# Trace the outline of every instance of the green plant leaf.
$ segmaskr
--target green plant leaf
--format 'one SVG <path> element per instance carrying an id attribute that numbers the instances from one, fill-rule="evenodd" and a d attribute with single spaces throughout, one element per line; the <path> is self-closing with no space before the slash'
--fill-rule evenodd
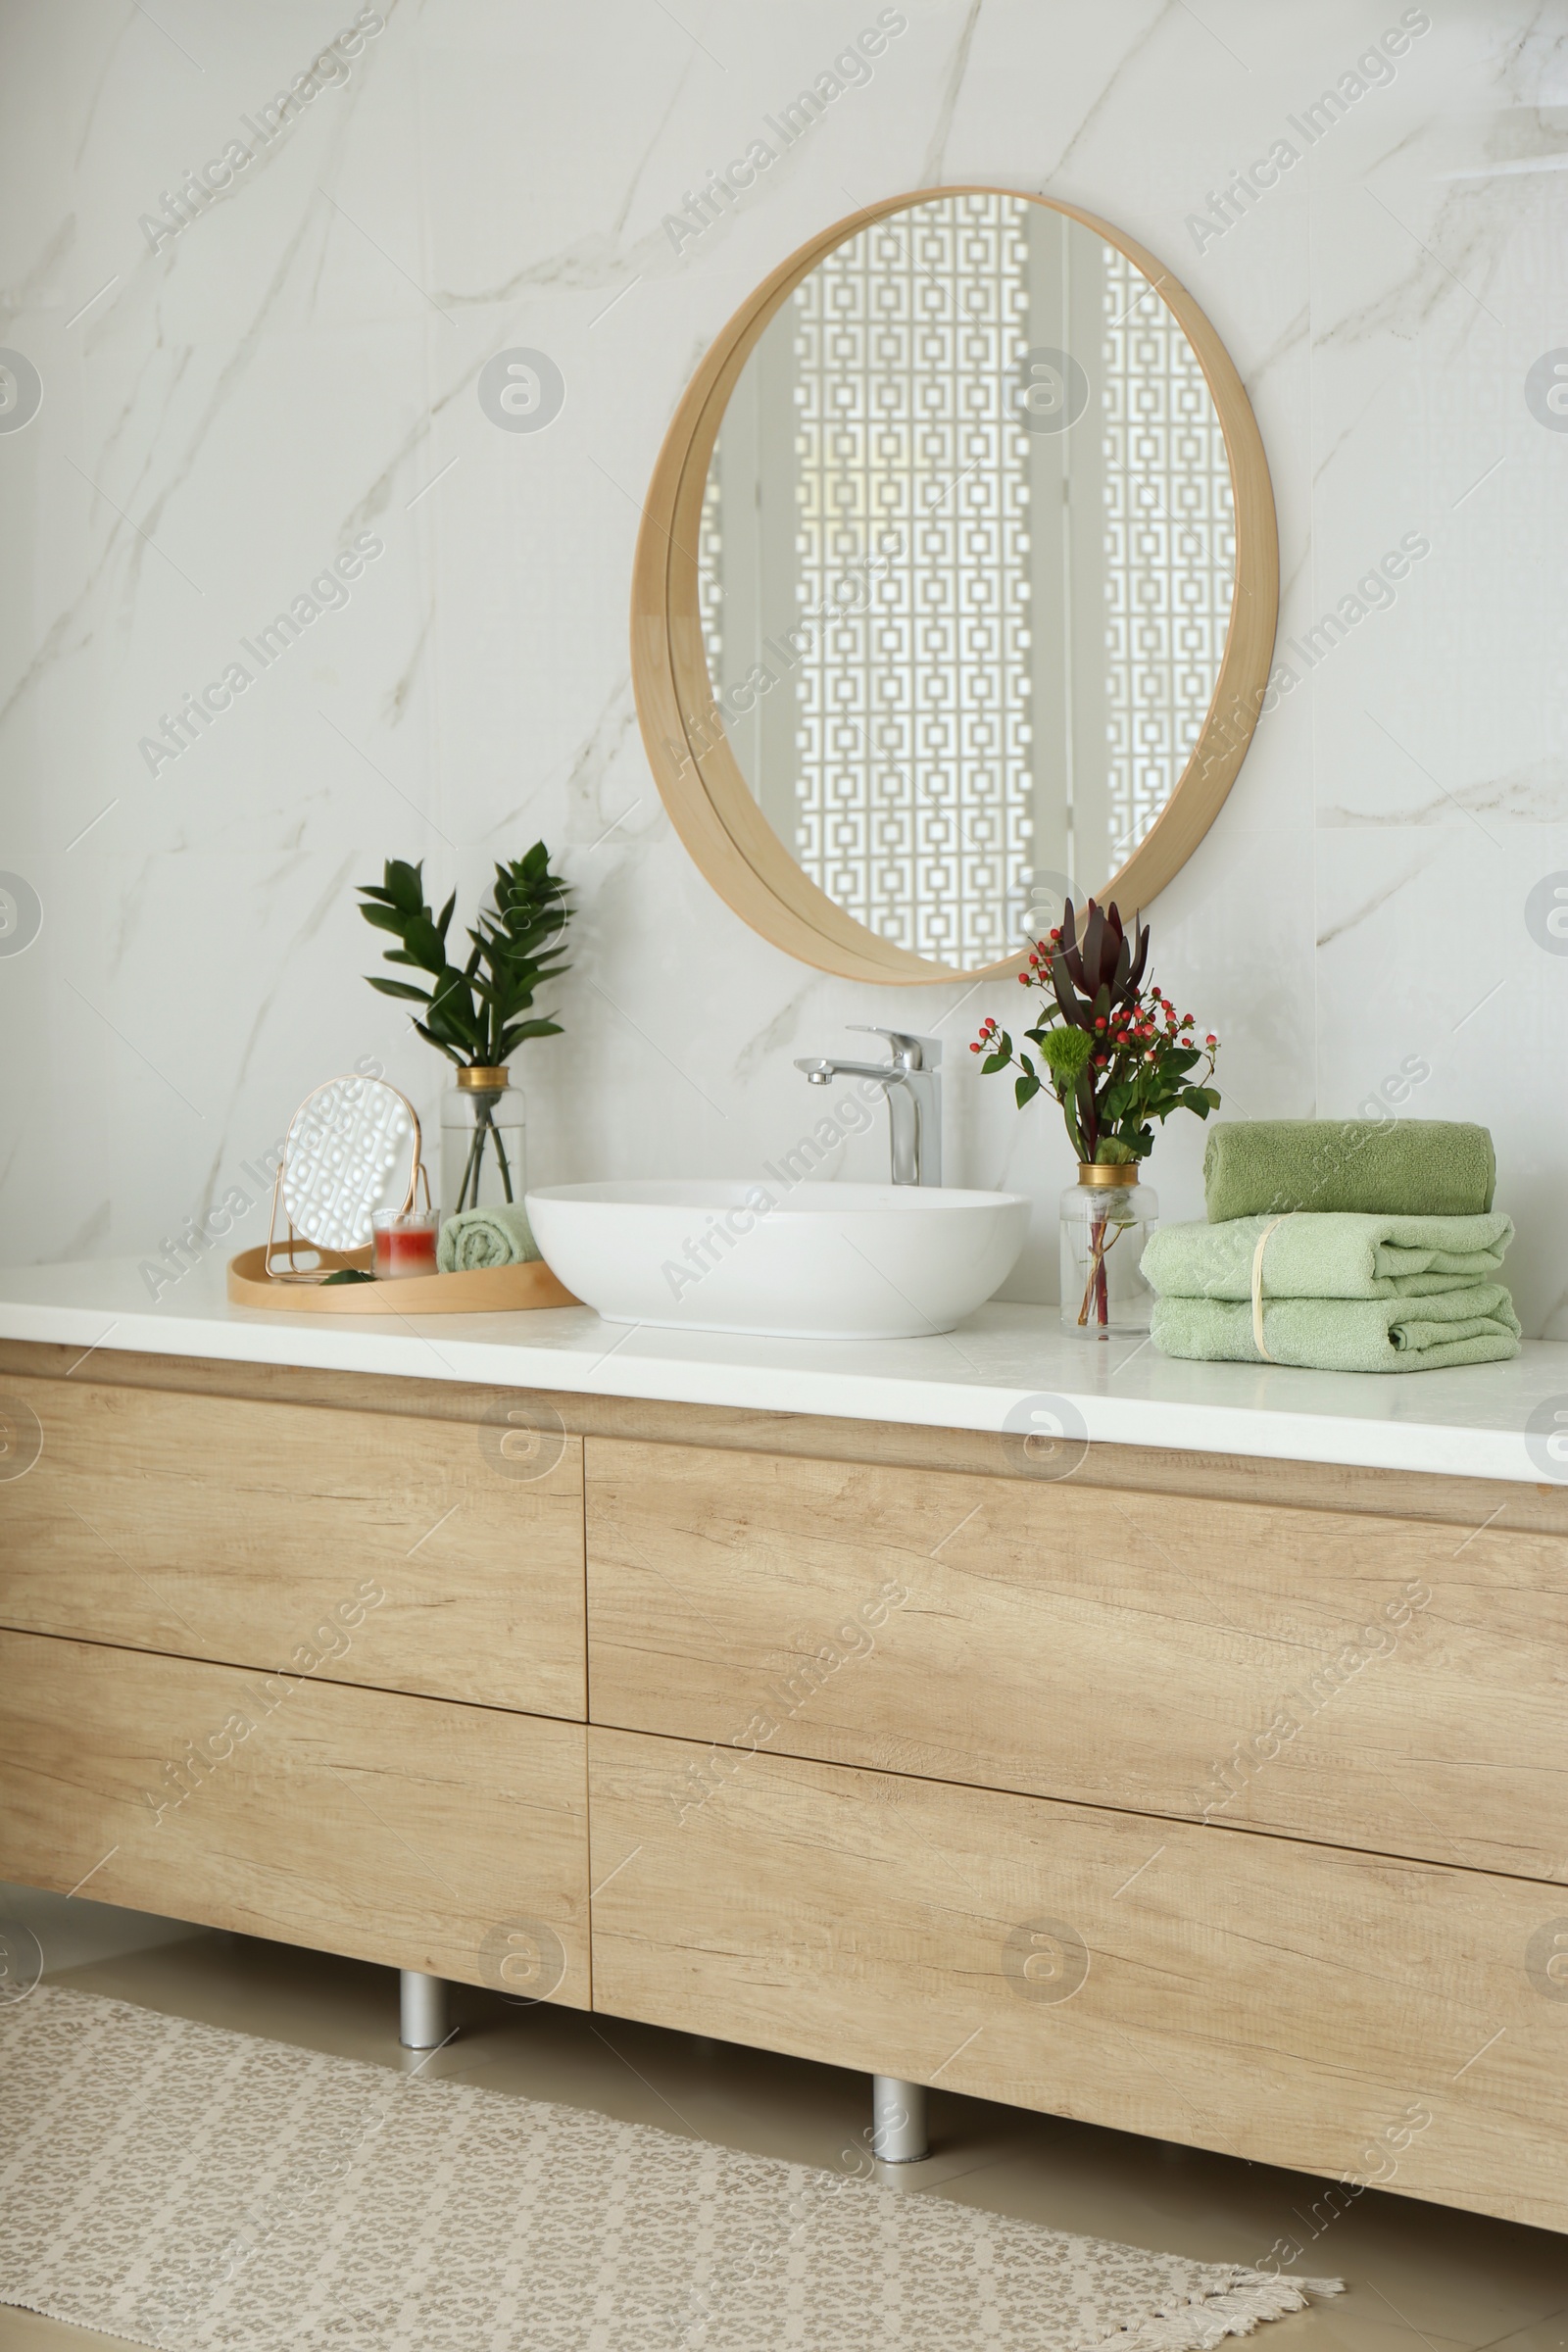
<path id="1" fill-rule="evenodd" d="M 425 911 L 410 921 L 404 933 L 404 949 L 424 968 L 437 973 L 443 972 L 447 965 L 445 942 L 438 928 Z"/>
<path id="2" fill-rule="evenodd" d="M 402 936 L 407 918 L 402 910 L 389 904 L 374 904 L 362 906 L 360 910 L 365 919 L 374 926 Z"/>
<path id="3" fill-rule="evenodd" d="M 466 1066 L 465 1055 L 436 1036 L 428 1026 L 415 1019 L 414 1026 L 418 1034 L 435 1047 L 459 1067 Z"/>
<path id="4" fill-rule="evenodd" d="M 376 975 L 369 975 L 368 980 L 370 987 L 387 996 L 426 1004 L 430 1002 L 428 992 L 409 984 Z"/>
<path id="5" fill-rule="evenodd" d="M 451 1044 L 466 1047 L 482 1057 L 483 1042 L 479 1026 L 467 1002 L 466 990 L 461 985 L 462 975 L 452 974 L 461 986 L 443 989 L 431 999 L 427 1017 L 430 1029 L 437 1037 Z"/>
<path id="6" fill-rule="evenodd" d="M 1032 1074 L 1018 1076 L 1015 1085 L 1015 1098 L 1018 1108 L 1023 1108 L 1041 1090 L 1041 1080 Z"/>
<path id="7" fill-rule="evenodd" d="M 412 914 L 422 910 L 424 904 L 422 877 L 422 863 L 412 865 L 405 861 L 393 859 L 386 862 L 384 870 L 384 889 L 388 902 Z"/>
<path id="8" fill-rule="evenodd" d="M 564 1034 L 561 1024 L 550 1020 L 536 1019 L 503 1031 L 498 1059 L 505 1061 L 517 1045 L 535 1038 Z"/>

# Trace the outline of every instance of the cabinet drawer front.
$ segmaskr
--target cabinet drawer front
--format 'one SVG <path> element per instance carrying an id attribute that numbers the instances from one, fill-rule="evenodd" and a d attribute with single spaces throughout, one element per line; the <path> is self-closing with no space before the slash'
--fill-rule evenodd
<path id="1" fill-rule="evenodd" d="M 27 1475 L 0 1485 L 0 1625 L 574 1718 L 585 1715 L 581 1440 L 564 1439 L 561 1455 L 539 1478 L 518 1477 L 499 1448 L 504 1427 L 82 1384 L 76 1380 L 13 1383 L 43 1426 L 43 1451 Z"/>
<path id="2" fill-rule="evenodd" d="M 1568 2003 L 1552 1981 L 1568 1957 L 1568 1890 L 1461 1871 L 757 1753 L 737 1763 L 723 1788 L 693 1802 L 706 1749 L 594 1727 L 589 1730 L 595 2005 L 616 2013 L 1339 2178 L 1353 2174 L 1414 2195 L 1568 2230 Z"/>
<path id="3" fill-rule="evenodd" d="M 1568 1539 L 1263 1505 L 590 1439 L 586 1453 L 590 1654 L 594 1720 L 635 1729 L 1102 1804 L 1544 1878 L 1568 1852 Z"/>
<path id="4" fill-rule="evenodd" d="M 589 2004 L 584 1729 L 579 1725 L 25 1635 L 0 1634 L 0 1878 L 70 1892 L 88 1874 L 95 1898 L 201 1923 L 585 2007 Z"/>

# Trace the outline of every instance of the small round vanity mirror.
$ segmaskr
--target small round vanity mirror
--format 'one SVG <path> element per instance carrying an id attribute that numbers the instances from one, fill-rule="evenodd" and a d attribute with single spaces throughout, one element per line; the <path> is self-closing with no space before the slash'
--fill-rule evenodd
<path id="1" fill-rule="evenodd" d="M 829 229 L 777 270 L 721 333 L 684 399 L 657 467 L 639 548 L 633 645 L 640 714 L 661 789 L 686 844 L 728 902 L 768 938 L 820 967 L 866 979 L 922 981 L 997 968 L 1058 918 L 1063 896 L 1116 896 L 1126 910 L 1152 900 L 1203 835 L 1242 761 L 1264 694 L 1277 606 L 1277 547 L 1269 478 L 1251 408 L 1221 342 L 1192 298 L 1141 246 L 1075 208 L 994 189 L 960 189 L 891 200 Z"/>
<path id="2" fill-rule="evenodd" d="M 290 1243 L 274 1242 L 270 1249 L 290 1254 L 293 1239 L 334 1254 L 360 1250 L 369 1244 L 374 1211 L 412 1208 L 420 1170 L 420 1134 L 417 1116 L 400 1092 L 376 1079 L 353 1073 L 327 1082 L 305 1099 L 289 1126 L 277 1189 L 290 1230 Z"/>

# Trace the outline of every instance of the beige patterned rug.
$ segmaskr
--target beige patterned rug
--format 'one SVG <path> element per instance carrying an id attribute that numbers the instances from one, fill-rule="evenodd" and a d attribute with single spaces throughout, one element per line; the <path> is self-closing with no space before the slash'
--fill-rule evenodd
<path id="1" fill-rule="evenodd" d="M 725 2149 L 569 2108 L 298 2049 L 46 1984 L 0 2011 L 0 2300 L 172 2352 L 1197 2352 L 1337 2289 L 1068 2235 L 946 2201 Z"/>

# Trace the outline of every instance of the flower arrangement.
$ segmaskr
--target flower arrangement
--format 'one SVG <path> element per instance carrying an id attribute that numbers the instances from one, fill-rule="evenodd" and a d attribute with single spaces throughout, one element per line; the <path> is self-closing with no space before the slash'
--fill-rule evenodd
<path id="1" fill-rule="evenodd" d="M 1113 1302 L 1105 1260 L 1114 1244 L 1143 1232 L 1154 1211 L 1152 1197 L 1139 1185 L 1138 1167 L 1153 1149 L 1154 1127 L 1182 1108 L 1205 1119 L 1222 1099 L 1211 1083 L 1219 1042 L 1211 1032 L 1198 1042 L 1195 1021 L 1146 976 L 1149 927 L 1137 924 L 1129 939 L 1116 906 L 1087 902 L 1081 939 L 1070 899 L 1059 926 L 1032 947 L 1018 981 L 1045 999 L 1032 1024 L 1022 1034 L 1035 1053 L 1020 1050 L 993 1016 L 987 1018 L 971 1047 L 987 1075 L 1015 1067 L 1015 1098 L 1020 1108 L 1048 1090 L 1059 1106 L 1080 1171 L 1079 1186 L 1062 1200 L 1062 1320 L 1092 1337 L 1109 1336 L 1116 1308 L 1130 1318 L 1119 1327 L 1133 1328 L 1145 1309 L 1135 1268 L 1143 1245 L 1135 1240 Z"/>
<path id="2" fill-rule="evenodd" d="M 1127 1164 L 1144 1160 L 1153 1149 L 1153 1120 L 1162 1124 L 1175 1109 L 1187 1109 L 1205 1119 L 1222 1098 L 1210 1084 L 1219 1041 L 1210 1033 L 1197 1043 L 1193 1015 L 1182 1014 L 1154 983 L 1144 984 L 1150 934 L 1143 924 L 1129 940 L 1114 903 L 1104 910 L 1089 900 L 1081 943 L 1077 938 L 1073 904 L 1067 901 L 1061 925 L 1032 948 L 1018 982 L 1045 995 L 1045 1005 L 1024 1035 L 1037 1049 L 1042 1068 L 990 1017 L 970 1050 L 985 1054 L 984 1074 L 1016 1066 L 1015 1096 L 1021 1108 L 1048 1087 L 1061 1108 L 1074 1155 L 1081 1164 Z"/>

